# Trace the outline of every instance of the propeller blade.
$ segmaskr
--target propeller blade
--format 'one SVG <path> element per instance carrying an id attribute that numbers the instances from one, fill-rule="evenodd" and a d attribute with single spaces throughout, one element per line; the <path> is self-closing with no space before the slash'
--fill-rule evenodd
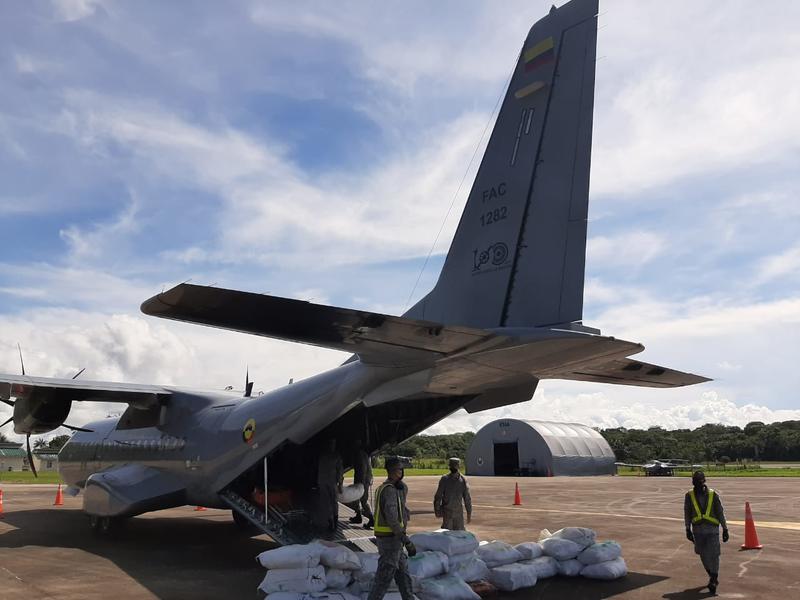
<path id="1" fill-rule="evenodd" d="M 20 344 L 18 342 L 18 348 L 21 365 L 22 375 L 26 375 L 24 365 L 23 357 Z"/>
<path id="2" fill-rule="evenodd" d="M 0 402 L 2 402 L 7 405 L 12 407 L 14 406 L 14 402 L 11 401 L 6 399 L 0 398 Z"/>
<path id="3" fill-rule="evenodd" d="M 10 423 L 13 421 L 14 417 L 13 416 L 0 425 L 0 429 L 1 428 Z"/>
<path id="4" fill-rule="evenodd" d="M 63 423 L 62 424 L 61 426 L 73 431 L 78 431 L 83 432 L 92 433 L 95 431 L 93 430 L 79 427 L 73 426 Z"/>
<path id="5" fill-rule="evenodd" d="M 85 367 L 81 369 L 72 377 L 73 380 L 76 379 L 85 371 Z"/>
<path id="6" fill-rule="evenodd" d="M 26 439 L 27 454 L 30 468 L 34 475 L 34 477 L 38 478 L 38 474 L 36 470 L 31 449 L 30 442 L 30 434 L 27 434 Z"/>

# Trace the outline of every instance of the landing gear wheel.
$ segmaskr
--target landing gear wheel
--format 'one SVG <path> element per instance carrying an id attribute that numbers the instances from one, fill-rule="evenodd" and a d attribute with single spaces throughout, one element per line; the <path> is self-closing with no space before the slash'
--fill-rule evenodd
<path id="1" fill-rule="evenodd" d="M 90 518 L 90 526 L 95 534 L 102 537 L 112 537 L 119 533 L 122 526 L 122 518 L 118 517 L 91 515 Z"/>

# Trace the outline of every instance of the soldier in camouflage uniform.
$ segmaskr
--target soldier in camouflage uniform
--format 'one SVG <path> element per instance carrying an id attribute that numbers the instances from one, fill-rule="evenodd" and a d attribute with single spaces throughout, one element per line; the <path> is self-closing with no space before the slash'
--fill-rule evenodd
<path id="1" fill-rule="evenodd" d="M 406 506 L 407 486 L 402 482 L 404 471 L 401 461 L 396 458 L 387 458 L 385 465 L 388 478 L 376 491 L 375 498 L 374 530 L 379 554 L 379 560 L 376 574 L 367 600 L 382 600 L 393 578 L 397 584 L 402 600 L 410 600 L 414 599 L 405 550 L 413 557 L 417 551 L 405 532 L 410 514 Z"/>
<path id="2" fill-rule="evenodd" d="M 701 471 L 696 471 L 692 476 L 693 489 L 685 494 L 684 511 L 687 540 L 694 542 L 695 553 L 699 555 L 703 565 L 709 576 L 709 582 L 707 586 L 712 595 L 716 595 L 718 584 L 720 553 L 719 526 L 722 525 L 722 542 L 728 542 L 729 534 L 720 497 L 713 489 L 707 487 L 705 483 L 705 474 Z"/>
<path id="3" fill-rule="evenodd" d="M 441 477 L 434 499 L 434 512 L 436 516 L 442 518 L 442 528 L 452 530 L 465 530 L 464 515 L 464 508 L 466 508 L 467 518 L 467 523 L 471 523 L 472 506 L 469 488 L 466 480 L 459 471 L 460 459 L 456 458 L 449 458 L 450 473 Z"/>

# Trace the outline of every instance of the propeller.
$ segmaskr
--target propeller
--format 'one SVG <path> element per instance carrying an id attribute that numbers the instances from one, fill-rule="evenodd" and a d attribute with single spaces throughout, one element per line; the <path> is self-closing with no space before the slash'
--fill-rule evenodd
<path id="1" fill-rule="evenodd" d="M 0 427 L 1 428 L 13 421 L 14 418 L 12 414 L 12 417 L 11 417 L 4 422 Z"/>
<path id="2" fill-rule="evenodd" d="M 38 478 L 38 474 L 36 470 L 31 449 L 30 442 L 30 433 L 26 435 L 26 442 L 27 454 L 29 463 L 31 470 L 36 478 Z"/>
<path id="3" fill-rule="evenodd" d="M 249 367 L 247 367 L 246 374 L 246 381 L 245 388 L 244 397 L 251 397 L 254 384 L 254 382 L 249 381 Z"/>
<path id="4" fill-rule="evenodd" d="M 78 378 L 85 370 L 86 369 L 85 367 L 81 369 L 72 377 L 73 380 Z"/>
<path id="5" fill-rule="evenodd" d="M 18 348 L 21 365 L 22 375 L 26 375 L 24 365 L 23 357 L 20 344 L 18 342 Z"/>

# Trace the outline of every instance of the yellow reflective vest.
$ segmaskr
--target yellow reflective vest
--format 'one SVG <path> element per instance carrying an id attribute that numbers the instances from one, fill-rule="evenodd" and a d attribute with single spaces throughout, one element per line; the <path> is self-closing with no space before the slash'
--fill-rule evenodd
<path id="1" fill-rule="evenodd" d="M 690 497 L 695 513 L 694 517 L 692 519 L 692 523 L 699 523 L 703 520 L 715 525 L 719 525 L 719 520 L 711 516 L 711 514 L 715 493 L 713 489 L 709 488 L 708 491 L 708 499 L 705 513 L 701 512 L 699 504 L 696 497 L 694 489 L 689 492 Z"/>
<path id="2" fill-rule="evenodd" d="M 381 510 L 382 502 L 382 493 L 385 488 L 394 484 L 386 482 L 380 486 L 376 492 L 375 497 L 374 532 L 377 537 L 386 537 L 395 535 L 392 529 L 385 521 Z M 399 492 L 397 495 L 397 513 L 401 527 L 404 526 L 402 505 Z"/>

